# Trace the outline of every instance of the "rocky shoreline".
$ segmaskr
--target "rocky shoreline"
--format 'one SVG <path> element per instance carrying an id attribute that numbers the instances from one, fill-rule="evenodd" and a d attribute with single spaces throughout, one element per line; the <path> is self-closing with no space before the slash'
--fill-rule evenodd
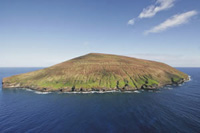
<path id="1" fill-rule="evenodd" d="M 116 92 L 114 91 L 119 92 L 129 91 L 146 90 L 156 90 L 169 85 L 170 86 L 177 86 L 184 83 L 185 82 L 189 81 L 190 79 L 189 75 L 188 78 L 189 79 L 180 79 L 180 80 L 176 82 L 172 80 L 173 81 L 169 84 L 160 85 L 158 86 L 159 85 L 152 86 L 154 85 L 149 86 L 145 84 L 143 85 L 139 88 L 134 88 L 127 86 L 122 87 L 124 88 L 115 87 L 117 88 L 89 88 L 91 89 L 79 88 L 72 87 L 70 88 L 64 88 L 56 89 L 56 90 L 52 88 L 42 88 L 36 87 L 24 86 L 20 86 L 20 84 L 15 84 L 17 85 L 11 84 L 12 85 L 3 82 L 2 80 L 2 83 L 3 89 L 8 89 L 17 88 L 15 89 L 19 88 L 28 89 L 41 92 L 62 92 L 60 93 L 69 92 L 105 92 L 109 91 Z"/>

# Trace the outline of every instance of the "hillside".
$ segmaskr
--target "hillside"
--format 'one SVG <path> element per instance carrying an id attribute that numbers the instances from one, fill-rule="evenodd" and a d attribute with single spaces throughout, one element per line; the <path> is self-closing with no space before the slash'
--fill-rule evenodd
<path id="1" fill-rule="evenodd" d="M 122 56 L 115 55 L 94 53 L 91 53 L 86 55 L 78 57 L 62 63 L 43 69 L 36 71 L 4 78 L 2 83 L 4 88 L 28 88 L 41 91 L 93 91 L 124 90 L 149 89 L 154 89 L 170 84 L 178 84 L 183 82 L 188 79 L 188 75 L 181 72 L 165 64 L 157 62 L 134 58 Z"/>

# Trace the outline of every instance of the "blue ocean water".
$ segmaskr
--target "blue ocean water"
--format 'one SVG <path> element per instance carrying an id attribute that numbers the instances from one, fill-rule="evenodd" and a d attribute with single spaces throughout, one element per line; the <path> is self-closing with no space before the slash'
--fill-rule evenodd
<path id="1" fill-rule="evenodd" d="M 145 91 L 138 93 L 111 93 L 95 94 L 97 93 L 89 94 L 62 94 L 56 93 L 42 94 L 37 92 L 18 89 L 3 89 L 0 84 L 0 132 L 17 132 L 21 133 L 25 132 L 29 133 L 36 132 L 47 132 L 49 133 L 54 132 L 58 133 L 67 132 L 83 132 L 87 133 L 118 132 L 133 132 L 137 133 L 146 132 L 150 133 L 153 132 L 167 132 L 165 133 L 175 132 L 196 133 L 200 132 L 200 68 L 176 68 L 192 76 L 191 77 L 191 81 L 185 83 L 181 86 L 174 87 L 166 87 L 154 92 L 149 91 Z M 36 70 L 41 68 L 0 68 L 0 80 L 5 77 L 17 74 Z"/>

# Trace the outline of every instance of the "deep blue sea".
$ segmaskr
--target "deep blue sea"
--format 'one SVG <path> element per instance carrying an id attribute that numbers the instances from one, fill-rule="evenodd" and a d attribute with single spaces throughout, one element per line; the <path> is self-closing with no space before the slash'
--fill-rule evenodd
<path id="1" fill-rule="evenodd" d="M 155 133 L 159 132 L 166 133 L 182 132 L 189 133 L 196 133 L 200 132 L 200 68 L 176 68 L 192 76 L 191 77 L 191 81 L 185 83 L 181 86 L 172 86 L 166 87 L 154 92 L 150 91 L 143 91 L 139 93 L 121 93 L 117 92 L 113 93 L 106 93 L 80 94 L 54 93 L 44 94 L 32 91 L 29 91 L 21 89 L 3 89 L 0 84 L 0 133 L 12 132 L 21 133 L 25 132 L 30 133 L 34 132 L 51 133 L 51 132 L 58 133 L 82 132 L 89 133 L 123 133 L 133 132 L 138 133 Z M 41 68 L 0 68 L 0 81 L 4 77 L 36 70 Z"/>

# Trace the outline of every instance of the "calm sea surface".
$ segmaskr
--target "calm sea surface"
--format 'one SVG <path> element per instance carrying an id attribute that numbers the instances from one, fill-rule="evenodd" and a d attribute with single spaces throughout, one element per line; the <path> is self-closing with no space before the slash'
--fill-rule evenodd
<path id="1" fill-rule="evenodd" d="M 54 132 L 58 133 L 67 132 L 65 133 L 74 132 L 96 133 L 113 132 L 134 132 L 139 133 L 143 132 L 147 133 L 154 132 L 160 132 L 171 133 L 175 132 L 196 133 L 200 132 L 200 68 L 177 68 L 180 70 L 190 75 L 192 80 L 180 86 L 174 87 L 166 87 L 155 92 L 144 91 L 139 93 L 107 93 L 99 94 L 95 93 L 91 94 L 63 94 L 55 93 L 43 94 L 38 92 L 15 89 L 10 89 L 2 90 L 2 86 L 0 84 L 0 133 L 5 132 L 17 132 L 21 133 L 26 132 L 30 133 L 35 132 L 48 132 L 46 133 Z M 0 81 L 4 77 L 31 71 L 39 69 L 40 68 L 0 68 Z"/>

